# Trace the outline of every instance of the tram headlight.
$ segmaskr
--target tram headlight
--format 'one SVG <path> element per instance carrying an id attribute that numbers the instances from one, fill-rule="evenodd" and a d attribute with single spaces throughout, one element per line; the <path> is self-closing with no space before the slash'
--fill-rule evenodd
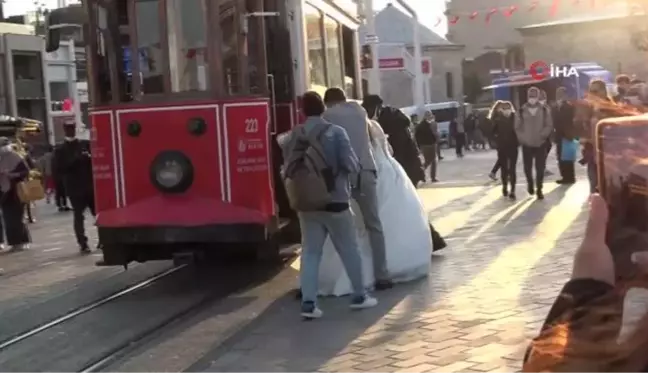
<path id="1" fill-rule="evenodd" d="M 193 181 L 193 166 L 189 158 L 179 151 L 164 151 L 156 156 L 151 165 L 150 174 L 151 182 L 160 190 L 167 193 L 181 193 L 187 190 L 191 185 Z"/>

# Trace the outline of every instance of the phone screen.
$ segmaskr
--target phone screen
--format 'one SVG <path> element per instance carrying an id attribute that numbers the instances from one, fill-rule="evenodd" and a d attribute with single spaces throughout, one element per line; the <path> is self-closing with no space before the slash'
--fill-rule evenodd
<path id="1" fill-rule="evenodd" d="M 637 273 L 635 266 L 630 262 L 630 257 L 633 252 L 648 250 L 648 115 L 622 118 L 612 118 L 601 121 L 597 126 L 597 161 L 599 181 L 599 190 L 607 202 L 609 209 L 609 219 L 606 239 L 615 261 L 617 277 L 624 278 L 634 277 Z"/>

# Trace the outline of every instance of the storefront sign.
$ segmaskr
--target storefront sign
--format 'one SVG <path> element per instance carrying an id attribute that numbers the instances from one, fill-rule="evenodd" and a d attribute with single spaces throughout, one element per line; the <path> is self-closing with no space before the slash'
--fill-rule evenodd
<path id="1" fill-rule="evenodd" d="M 224 105 L 224 126 L 227 136 L 229 161 L 227 173 L 229 196 L 232 204 L 246 207 L 262 212 L 268 216 L 272 216 L 274 209 L 274 199 L 271 186 L 271 175 L 269 155 L 269 108 L 267 102 L 252 102 L 248 104 Z"/>

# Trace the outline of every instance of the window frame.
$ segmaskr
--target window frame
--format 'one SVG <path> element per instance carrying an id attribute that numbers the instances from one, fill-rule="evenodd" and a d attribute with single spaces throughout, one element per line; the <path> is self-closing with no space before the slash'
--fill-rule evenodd
<path id="1" fill-rule="evenodd" d="M 130 39 L 132 101 L 122 101 L 121 93 L 120 70 L 119 64 L 123 62 L 123 55 L 119 39 L 121 34 L 117 17 L 117 0 L 85 0 L 82 5 L 88 18 L 86 49 L 88 80 L 90 84 L 89 94 L 94 106 L 123 105 L 191 99 L 207 99 L 232 98 L 240 96 L 257 97 L 269 96 L 267 79 L 260 79 L 258 93 L 251 94 L 248 76 L 248 59 L 244 49 L 247 43 L 248 34 L 237 33 L 238 76 L 239 86 L 244 88 L 231 95 L 226 92 L 222 71 L 223 65 L 221 49 L 223 40 L 220 24 L 219 6 L 226 0 L 205 0 L 205 29 L 206 51 L 209 63 L 207 71 L 209 84 L 209 90 L 203 91 L 171 92 L 170 53 L 168 46 L 168 19 L 167 8 L 168 0 L 158 0 L 158 9 L 157 20 L 160 26 L 160 43 L 162 47 L 162 54 L 159 62 L 163 73 L 163 92 L 143 94 L 139 76 L 141 69 L 139 58 L 137 27 L 136 0 L 126 0 L 127 17 L 129 23 L 127 29 Z M 104 35 L 104 41 L 112 46 L 106 48 L 108 61 L 110 68 L 110 80 L 112 95 L 110 102 L 101 102 L 99 93 L 98 48 L 97 40 L 99 33 L 96 11 L 96 6 L 103 6 L 107 11 L 110 32 Z M 267 57 L 265 47 L 265 20 L 261 16 L 259 20 L 260 28 L 257 37 L 261 41 L 258 45 L 260 56 L 263 62 L 259 74 L 267 75 Z M 241 30 L 241 21 L 246 13 L 246 0 L 234 0 L 235 6 L 236 29 Z M 255 11 L 263 11 L 263 0 L 254 0 Z"/>
<path id="2" fill-rule="evenodd" d="M 322 13 L 321 22 L 322 36 L 325 59 L 325 66 L 327 86 L 329 88 L 333 87 L 331 80 L 330 68 L 330 64 L 328 50 L 328 35 L 326 31 L 326 18 L 336 24 L 335 32 L 338 40 L 338 48 L 340 71 L 339 70 L 342 80 L 342 84 L 341 89 L 345 89 L 344 85 L 345 71 L 343 44 L 342 23 L 330 15 L 320 11 Z"/>

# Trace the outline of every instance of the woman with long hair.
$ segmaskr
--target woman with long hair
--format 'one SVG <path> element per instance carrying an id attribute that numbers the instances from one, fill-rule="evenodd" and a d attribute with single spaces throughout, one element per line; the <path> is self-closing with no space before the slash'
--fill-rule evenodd
<path id="1" fill-rule="evenodd" d="M 505 101 L 498 101 L 497 111 L 493 113 L 488 113 L 493 123 L 493 134 L 496 140 L 497 146 L 497 161 L 501 168 L 502 193 L 504 197 L 508 197 L 513 201 L 516 197 L 515 193 L 516 179 L 516 171 L 519 145 L 515 129 L 515 111 L 511 102 Z"/>
<path id="2" fill-rule="evenodd" d="M 489 123 L 490 121 L 491 127 L 491 137 L 493 138 L 496 148 L 497 146 L 497 142 L 494 137 L 492 132 L 493 126 L 493 116 L 498 113 L 499 108 L 505 101 L 501 100 L 497 100 L 491 107 L 488 113 L 486 118 Z M 490 172 L 489 176 L 494 182 L 496 179 L 496 175 L 498 171 L 499 171 L 501 167 L 501 163 L 498 156 L 498 158 Z"/>

